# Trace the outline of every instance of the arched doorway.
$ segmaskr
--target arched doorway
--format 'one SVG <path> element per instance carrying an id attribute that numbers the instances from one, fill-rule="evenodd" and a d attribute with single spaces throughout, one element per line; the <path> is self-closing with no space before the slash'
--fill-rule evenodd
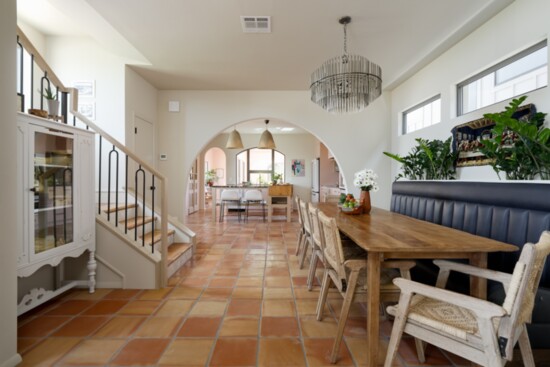
<path id="1" fill-rule="evenodd" d="M 205 202 L 204 207 L 206 208 L 210 206 L 212 200 L 209 187 L 211 184 L 218 185 L 225 185 L 227 181 L 226 155 L 222 148 L 212 147 L 205 152 L 203 165 L 205 174 L 201 182 L 205 189 L 205 196 L 204 194 Z M 208 183 L 209 180 L 212 184 Z"/>

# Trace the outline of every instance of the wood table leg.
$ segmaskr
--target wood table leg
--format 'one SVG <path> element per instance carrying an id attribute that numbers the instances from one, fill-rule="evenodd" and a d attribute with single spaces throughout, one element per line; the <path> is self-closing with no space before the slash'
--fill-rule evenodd
<path id="1" fill-rule="evenodd" d="M 214 223 L 217 222 L 216 213 L 216 194 L 217 196 L 216 189 L 213 187 L 211 187 L 212 205 L 212 219 Z"/>
<path id="2" fill-rule="evenodd" d="M 377 366 L 379 339 L 379 318 L 380 296 L 380 277 L 381 261 L 382 257 L 380 253 L 370 252 L 368 254 L 367 281 L 367 359 L 367 367 L 373 367 Z"/>
<path id="3" fill-rule="evenodd" d="M 486 279 L 481 278 L 477 277 L 470 277 L 470 294 L 475 297 L 481 299 L 487 299 L 487 283 Z M 471 265 L 481 268 L 486 269 L 488 264 L 487 257 L 488 259 L 487 253 L 475 253 L 471 255 L 471 256 L 469 261 Z"/>

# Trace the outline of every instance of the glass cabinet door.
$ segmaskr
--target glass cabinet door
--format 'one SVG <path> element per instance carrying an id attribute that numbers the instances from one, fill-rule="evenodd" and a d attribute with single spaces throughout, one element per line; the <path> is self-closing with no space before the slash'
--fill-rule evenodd
<path id="1" fill-rule="evenodd" d="M 34 194 L 34 236 L 35 240 L 34 253 L 37 254 L 73 242 L 73 138 L 52 133 L 47 133 L 39 131 L 34 131 L 34 186 L 32 190 Z"/>

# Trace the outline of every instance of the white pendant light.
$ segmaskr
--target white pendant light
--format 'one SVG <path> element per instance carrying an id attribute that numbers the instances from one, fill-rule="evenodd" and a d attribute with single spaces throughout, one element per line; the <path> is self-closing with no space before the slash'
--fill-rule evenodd
<path id="1" fill-rule="evenodd" d="M 266 128 L 266 129 L 262 134 L 259 141 L 258 148 L 265 149 L 275 149 L 276 147 L 272 134 L 269 131 L 267 127 L 269 120 L 265 120 Z"/>
<path id="2" fill-rule="evenodd" d="M 229 149 L 242 149 L 244 148 L 240 134 L 236 129 L 234 126 L 234 130 L 230 133 L 226 144 L 226 148 Z"/>

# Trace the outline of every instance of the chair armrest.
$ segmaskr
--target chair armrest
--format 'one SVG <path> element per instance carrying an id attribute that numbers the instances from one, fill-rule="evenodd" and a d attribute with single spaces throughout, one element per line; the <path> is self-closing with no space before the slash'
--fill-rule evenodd
<path id="1" fill-rule="evenodd" d="M 491 280 L 499 282 L 503 284 L 506 290 L 509 286 L 512 275 L 510 274 L 492 270 L 480 268 L 470 265 L 455 262 L 451 261 L 441 260 L 434 260 L 434 264 L 438 266 L 441 271 L 454 271 L 474 276 Z"/>
<path id="2" fill-rule="evenodd" d="M 473 297 L 426 285 L 402 278 L 397 278 L 393 280 L 394 284 L 400 288 L 403 293 L 412 294 L 412 293 L 421 295 L 461 307 L 469 310 L 473 312 L 481 318 L 488 318 L 505 316 L 506 312 L 503 307 L 490 302 Z"/>
<path id="3" fill-rule="evenodd" d="M 353 271 L 358 271 L 362 269 L 367 267 L 367 260 L 359 259 L 349 259 L 344 262 L 344 266 L 349 269 Z"/>

